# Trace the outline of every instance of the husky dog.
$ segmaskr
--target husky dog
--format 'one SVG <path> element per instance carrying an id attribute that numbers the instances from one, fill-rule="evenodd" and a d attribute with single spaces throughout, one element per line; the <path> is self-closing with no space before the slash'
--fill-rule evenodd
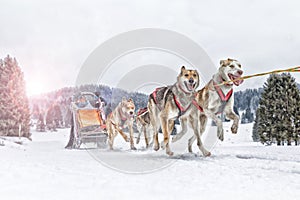
<path id="1" fill-rule="evenodd" d="M 150 127 L 150 118 L 148 109 L 147 107 L 145 108 L 139 109 L 138 113 L 137 114 L 136 120 L 137 128 L 139 132 L 138 136 L 136 140 L 136 144 L 139 144 L 140 141 L 140 137 L 143 132 L 144 134 L 144 135 L 146 146 L 147 149 L 149 146 L 149 133 L 151 128 Z"/>
<path id="2" fill-rule="evenodd" d="M 169 136 L 174 127 L 174 122 L 176 118 L 181 117 L 188 116 L 190 112 L 191 103 L 194 98 L 194 93 L 199 84 L 199 73 L 195 70 L 188 70 L 183 66 L 180 73 L 177 78 L 177 82 L 173 85 L 165 87 L 158 88 L 149 96 L 148 107 L 149 114 L 150 118 L 150 122 L 154 132 L 153 138 L 154 144 L 154 150 L 159 150 L 160 146 L 158 140 L 158 130 L 160 126 L 161 126 L 164 137 L 164 145 L 166 149 L 166 153 L 171 156 L 173 153 L 170 148 L 169 143 Z"/>
<path id="3" fill-rule="evenodd" d="M 225 112 L 226 117 L 233 120 L 233 124 L 231 128 L 232 133 L 236 134 L 238 129 L 239 116 L 234 113 L 233 108 L 234 103 L 233 90 L 233 84 L 239 86 L 244 81 L 239 79 L 243 73 L 243 71 L 241 68 L 241 64 L 236 60 L 228 58 L 227 60 L 220 60 L 220 67 L 218 71 L 208 83 L 205 87 L 198 91 L 195 96 L 195 101 L 200 111 L 201 112 L 191 112 L 193 116 L 189 116 L 189 118 L 181 118 L 182 131 L 180 133 L 173 137 L 172 142 L 176 142 L 178 140 L 186 133 L 187 127 L 187 120 L 199 118 L 200 122 L 200 136 L 205 130 L 207 121 L 207 117 L 211 118 L 212 120 L 216 122 L 217 128 L 217 134 L 218 138 L 222 141 L 224 140 L 224 134 L 222 122 L 218 115 L 219 114 Z M 192 145 L 196 138 L 195 134 L 189 139 L 188 146 L 189 152 L 192 152 Z M 227 84 L 222 84 L 228 81 L 233 81 Z M 205 155 L 211 155 L 208 151 Z"/>
<path id="4" fill-rule="evenodd" d="M 124 96 L 122 100 L 117 106 L 108 117 L 106 125 L 107 125 L 107 129 L 110 149 L 113 149 L 114 138 L 116 137 L 119 132 L 126 142 L 130 141 L 130 145 L 131 149 L 136 150 L 133 139 L 133 129 L 134 115 L 135 105 L 132 99 L 127 100 Z M 130 136 L 130 140 L 129 140 L 127 135 L 124 133 L 122 129 L 126 127 L 130 128 L 129 129 Z"/>

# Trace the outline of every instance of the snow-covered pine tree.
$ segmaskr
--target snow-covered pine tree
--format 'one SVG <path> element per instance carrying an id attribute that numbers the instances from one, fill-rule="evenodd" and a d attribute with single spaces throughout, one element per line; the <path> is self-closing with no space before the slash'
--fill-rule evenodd
<path id="1" fill-rule="evenodd" d="M 268 79 L 264 86 L 264 90 L 262 94 L 257 112 L 256 120 L 255 124 L 254 129 L 259 136 L 261 142 L 264 143 L 271 144 L 276 141 L 278 145 L 283 145 L 286 141 L 288 145 L 291 145 L 292 140 L 295 140 L 297 133 L 296 129 L 297 119 L 296 121 L 297 115 L 296 114 L 299 107 L 300 96 L 294 78 L 289 74 L 285 74 L 279 75 L 271 75 Z"/>
<path id="2" fill-rule="evenodd" d="M 299 145 L 300 135 L 300 101 L 298 101 L 298 105 L 296 109 L 294 110 L 296 110 L 295 119 L 295 138 L 294 136 L 295 145 Z"/>
<path id="3" fill-rule="evenodd" d="M 256 118 L 257 118 L 257 132 L 259 136 L 260 140 L 263 144 L 265 143 L 269 145 L 273 142 L 273 136 L 272 131 L 274 123 L 273 122 L 274 118 L 273 114 L 274 106 L 274 95 L 273 97 L 274 92 L 275 84 L 277 75 L 271 75 L 267 80 L 267 82 L 263 85 L 264 90 L 261 95 L 261 99 L 260 100 Z"/>
<path id="4" fill-rule="evenodd" d="M 10 58 L 12 57 L 8 56 L 3 59 L 5 60 L 0 60 L 0 135 L 13 136 L 21 136 L 25 137 L 30 138 L 30 115 L 29 104 L 28 99 L 26 94 L 24 77 L 22 72 L 15 58 Z"/>
<path id="5" fill-rule="evenodd" d="M 286 128 L 287 132 L 286 137 L 287 145 L 291 145 L 292 142 L 298 139 L 298 134 L 300 133 L 296 131 L 299 130 L 299 117 L 297 113 L 299 109 L 300 105 L 300 93 L 294 78 L 289 74 L 285 74 L 283 77 L 286 84 L 285 87 L 286 97 L 287 97 L 286 101 L 287 109 L 287 113 L 290 115 L 286 117 L 289 122 L 290 122 Z"/>

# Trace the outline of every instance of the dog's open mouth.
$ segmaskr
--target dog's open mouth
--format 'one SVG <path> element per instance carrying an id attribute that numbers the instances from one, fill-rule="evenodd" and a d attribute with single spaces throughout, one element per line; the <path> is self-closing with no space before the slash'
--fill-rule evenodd
<path id="1" fill-rule="evenodd" d="M 134 116 L 134 112 L 129 112 L 128 114 L 129 118 L 133 118 Z"/>
<path id="2" fill-rule="evenodd" d="M 239 78 L 241 78 L 241 76 L 239 75 L 234 75 L 230 73 L 229 72 L 228 76 L 235 85 L 238 86 L 243 83 L 244 80 Z"/>
<path id="3" fill-rule="evenodd" d="M 194 91 L 196 84 L 196 82 L 191 83 L 187 83 L 186 81 L 184 82 L 186 87 L 188 90 L 189 91 Z"/>

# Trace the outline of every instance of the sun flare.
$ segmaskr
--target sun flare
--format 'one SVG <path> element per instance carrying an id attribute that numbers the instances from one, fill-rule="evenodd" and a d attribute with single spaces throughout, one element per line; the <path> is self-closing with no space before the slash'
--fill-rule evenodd
<path id="1" fill-rule="evenodd" d="M 39 82 L 28 82 L 27 85 L 27 95 L 30 96 L 38 95 L 44 92 L 44 88 L 42 84 Z"/>

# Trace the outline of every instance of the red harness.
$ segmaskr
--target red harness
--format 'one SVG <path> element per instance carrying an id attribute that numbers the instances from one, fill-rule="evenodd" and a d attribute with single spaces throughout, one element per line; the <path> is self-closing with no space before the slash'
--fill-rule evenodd
<path id="1" fill-rule="evenodd" d="M 121 113 L 121 109 L 119 107 L 119 111 L 118 109 L 119 113 L 120 116 L 122 121 L 126 121 L 127 119 L 128 118 Z"/>
<path id="2" fill-rule="evenodd" d="M 216 90 L 222 102 L 229 102 L 227 101 L 231 98 L 233 91 L 233 89 L 230 90 L 226 95 L 226 97 L 223 92 L 219 86 L 219 84 L 218 86 L 215 82 L 213 83 Z"/>
<path id="3" fill-rule="evenodd" d="M 180 111 L 179 116 L 181 116 L 189 109 L 192 104 L 201 112 L 203 112 L 203 108 L 199 105 L 198 104 L 196 101 L 196 100 L 193 99 L 191 103 L 185 108 L 181 105 L 176 96 L 173 93 L 173 98 L 176 105 Z M 156 99 L 157 93 L 158 90 L 162 88 L 156 88 L 156 90 L 152 93 L 155 104 L 157 104 L 158 103 Z M 185 93 L 186 93 L 180 86 L 179 88 Z"/>
<path id="4" fill-rule="evenodd" d="M 142 108 L 138 110 L 137 116 L 141 115 L 147 111 L 149 109 L 146 107 L 144 108 Z"/>
<path id="5" fill-rule="evenodd" d="M 232 89 L 225 95 L 221 89 L 217 84 L 218 83 L 213 82 L 213 84 L 221 100 L 221 106 L 220 106 L 218 111 L 217 114 L 219 114 L 223 112 L 225 107 L 227 103 L 231 97 L 233 93 L 233 89 Z"/>
<path id="6" fill-rule="evenodd" d="M 157 99 L 157 94 L 158 90 L 162 89 L 161 88 L 160 86 L 160 88 L 156 88 L 154 92 L 152 93 L 154 101 L 155 101 L 155 104 L 158 104 L 157 100 L 156 97 Z"/>

